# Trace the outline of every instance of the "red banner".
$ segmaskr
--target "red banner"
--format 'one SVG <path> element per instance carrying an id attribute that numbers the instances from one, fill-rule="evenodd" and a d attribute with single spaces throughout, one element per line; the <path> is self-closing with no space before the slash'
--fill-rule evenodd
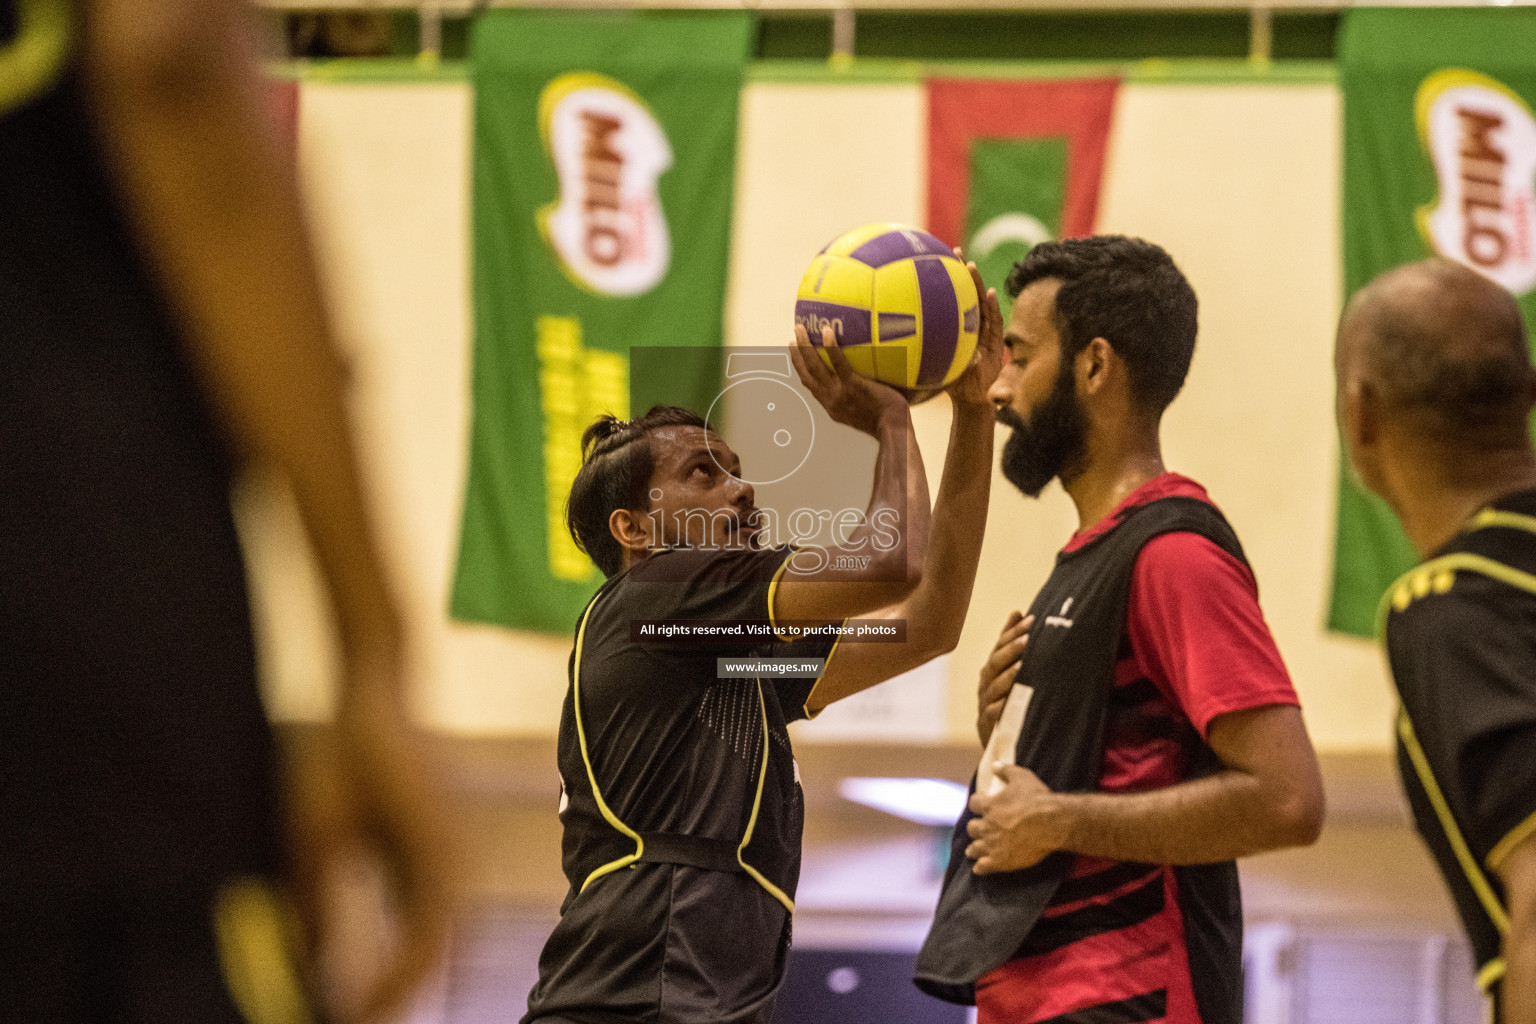
<path id="1" fill-rule="evenodd" d="M 1093 233 L 1107 142 L 1118 84 L 1116 78 L 1049 81 L 1010 81 L 934 79 L 929 81 L 929 151 L 928 230 L 950 244 L 969 242 L 966 220 L 971 206 L 973 147 L 979 141 L 1015 141 L 1056 138 L 1065 142 L 1065 180 L 1060 186 L 1060 209 L 1040 219 L 1052 225 L 1055 238 Z"/>

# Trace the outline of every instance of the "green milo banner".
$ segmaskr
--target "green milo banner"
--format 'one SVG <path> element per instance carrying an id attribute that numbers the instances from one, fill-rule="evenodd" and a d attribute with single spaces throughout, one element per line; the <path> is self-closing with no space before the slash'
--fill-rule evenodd
<path id="1" fill-rule="evenodd" d="M 451 612 L 456 618 L 535 630 L 567 633 L 602 577 L 565 531 L 565 502 L 580 461 L 580 434 L 598 414 L 636 415 L 655 400 L 704 410 L 717 393 L 739 95 L 754 24 L 747 12 L 594 12 L 494 10 L 477 19 L 471 46 L 475 95 L 473 178 L 473 300 L 475 336 L 469 471 Z M 706 358 L 638 361 L 651 369 L 631 379 L 631 350 L 648 346 L 689 347 Z"/>
<path id="2" fill-rule="evenodd" d="M 1355 8 L 1346 13 L 1339 48 L 1344 104 L 1344 268 L 1346 297 L 1384 270 L 1436 254 L 1462 262 L 1511 290 L 1519 299 L 1528 323 L 1536 322 L 1536 61 L 1536 10 L 1528 8 L 1432 9 Z M 1330 628 L 1363 636 L 1372 634 L 1378 600 L 1393 580 L 1418 558 L 1384 503 L 1362 491 L 1341 466 Z"/>

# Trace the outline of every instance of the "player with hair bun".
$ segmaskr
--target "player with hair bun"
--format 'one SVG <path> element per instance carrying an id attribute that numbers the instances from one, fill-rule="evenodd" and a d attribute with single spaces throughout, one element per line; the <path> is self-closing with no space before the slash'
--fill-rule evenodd
<path id="1" fill-rule="evenodd" d="M 906 400 L 895 389 L 854 374 L 830 330 L 822 334 L 830 361 L 819 358 L 802 326 L 791 354 L 800 378 L 833 419 L 875 437 L 880 445 L 866 522 L 844 544 L 864 557 L 795 560 L 792 546 L 763 547 L 754 491 L 729 445 L 696 414 L 664 405 L 628 422 L 605 416 L 588 428 L 568 507 L 570 533 L 608 577 L 578 622 L 559 737 L 564 870 L 571 885 L 559 923 L 545 947 L 525 1022 L 650 1021 L 705 1024 L 767 1023 L 786 966 L 804 806 L 785 724 L 951 650 L 958 640 L 980 553 L 990 482 L 993 424 L 985 394 L 1001 364 L 1002 321 L 994 293 L 988 293 L 982 342 L 969 368 L 949 388 L 955 411 L 943 476 L 933 510 Z M 906 621 L 906 642 L 864 644 L 785 633 L 788 622 L 836 625 L 853 616 Z M 767 655 L 826 658 L 819 677 L 720 678 L 716 660 Z M 763 630 L 722 642 L 685 637 L 650 641 L 636 631 L 644 620 L 684 620 Z M 895 545 L 870 545 L 879 514 L 897 526 Z"/>

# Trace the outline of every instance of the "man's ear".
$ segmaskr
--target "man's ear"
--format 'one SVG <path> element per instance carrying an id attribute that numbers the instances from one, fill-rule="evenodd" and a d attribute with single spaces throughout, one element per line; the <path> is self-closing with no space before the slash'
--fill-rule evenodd
<path id="1" fill-rule="evenodd" d="M 642 554 L 659 544 L 661 538 L 653 536 L 657 524 L 650 514 L 623 509 L 616 509 L 611 513 L 608 523 L 610 532 L 622 547 L 635 553 Z"/>
<path id="2" fill-rule="evenodd" d="M 1077 373 L 1078 383 L 1084 395 L 1092 395 L 1100 391 L 1108 382 L 1111 367 L 1116 357 L 1113 347 L 1107 340 L 1101 337 L 1095 337 L 1077 354 L 1075 369 Z"/>
<path id="3" fill-rule="evenodd" d="M 1339 413 L 1340 425 L 1350 449 L 1357 450 L 1374 446 L 1379 439 L 1382 423 L 1382 411 L 1379 397 L 1366 382 L 1357 378 L 1347 382 L 1342 389 Z"/>

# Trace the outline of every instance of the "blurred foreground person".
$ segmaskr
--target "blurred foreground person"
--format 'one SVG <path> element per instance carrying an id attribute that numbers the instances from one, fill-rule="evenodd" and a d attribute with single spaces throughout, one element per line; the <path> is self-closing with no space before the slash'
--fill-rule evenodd
<path id="1" fill-rule="evenodd" d="M 442 835 L 402 695 L 402 629 L 372 538 L 342 398 L 343 375 L 326 321 L 289 164 L 268 121 L 242 6 L 229 0 L 0 0 L 0 530 L 0 1017 L 26 1022 L 292 1022 L 316 1019 L 307 964 L 273 948 L 289 926 L 286 893 L 297 893 L 310 949 L 324 937 L 318 899 L 328 865 L 358 849 L 375 852 L 395 880 L 401 928 L 391 964 L 348 1016 L 366 1016 L 398 1003 L 435 959 L 445 928 Z M 320 565 L 341 643 L 343 676 L 332 743 L 283 789 L 272 737 L 259 700 L 246 582 L 228 499 L 235 452 L 291 488 Z"/>
<path id="2" fill-rule="evenodd" d="M 981 674 L 979 731 L 986 746 L 968 811 L 958 823 L 934 924 L 917 963 L 919 987 L 954 1002 L 976 1002 L 979 1024 L 1163 1021 L 1173 1024 L 1239 1024 L 1242 1020 L 1242 914 L 1235 858 L 1316 839 L 1324 810 L 1321 780 L 1292 685 L 1260 610 L 1256 583 L 1234 532 L 1199 483 L 1165 469 L 1160 448 L 1160 417 L 1184 384 L 1196 341 L 1198 300 L 1167 252 L 1140 239 L 1098 236 L 1039 244 L 1011 272 L 1007 288 L 1017 297 L 1004 341 L 1010 358 L 990 390 L 997 418 L 1014 429 L 1001 458 L 1003 476 L 1031 498 L 1057 478 L 1076 506 L 1080 524 L 1031 607 L 1033 625 L 1014 611 Z"/>
<path id="3" fill-rule="evenodd" d="M 1336 352 L 1339 420 L 1345 447 L 1361 482 L 1388 502 L 1424 561 L 1389 590 L 1384 606 L 1386 647 L 1402 706 L 1397 725 L 1399 768 L 1419 830 L 1443 872 L 1473 946 L 1480 985 L 1493 998 L 1495 1019 L 1508 1024 L 1536 1023 L 1536 767 L 1536 457 L 1529 431 L 1536 381 L 1521 313 L 1509 292 L 1459 264 L 1437 258 L 1389 271 L 1356 293 L 1342 317 Z"/>

